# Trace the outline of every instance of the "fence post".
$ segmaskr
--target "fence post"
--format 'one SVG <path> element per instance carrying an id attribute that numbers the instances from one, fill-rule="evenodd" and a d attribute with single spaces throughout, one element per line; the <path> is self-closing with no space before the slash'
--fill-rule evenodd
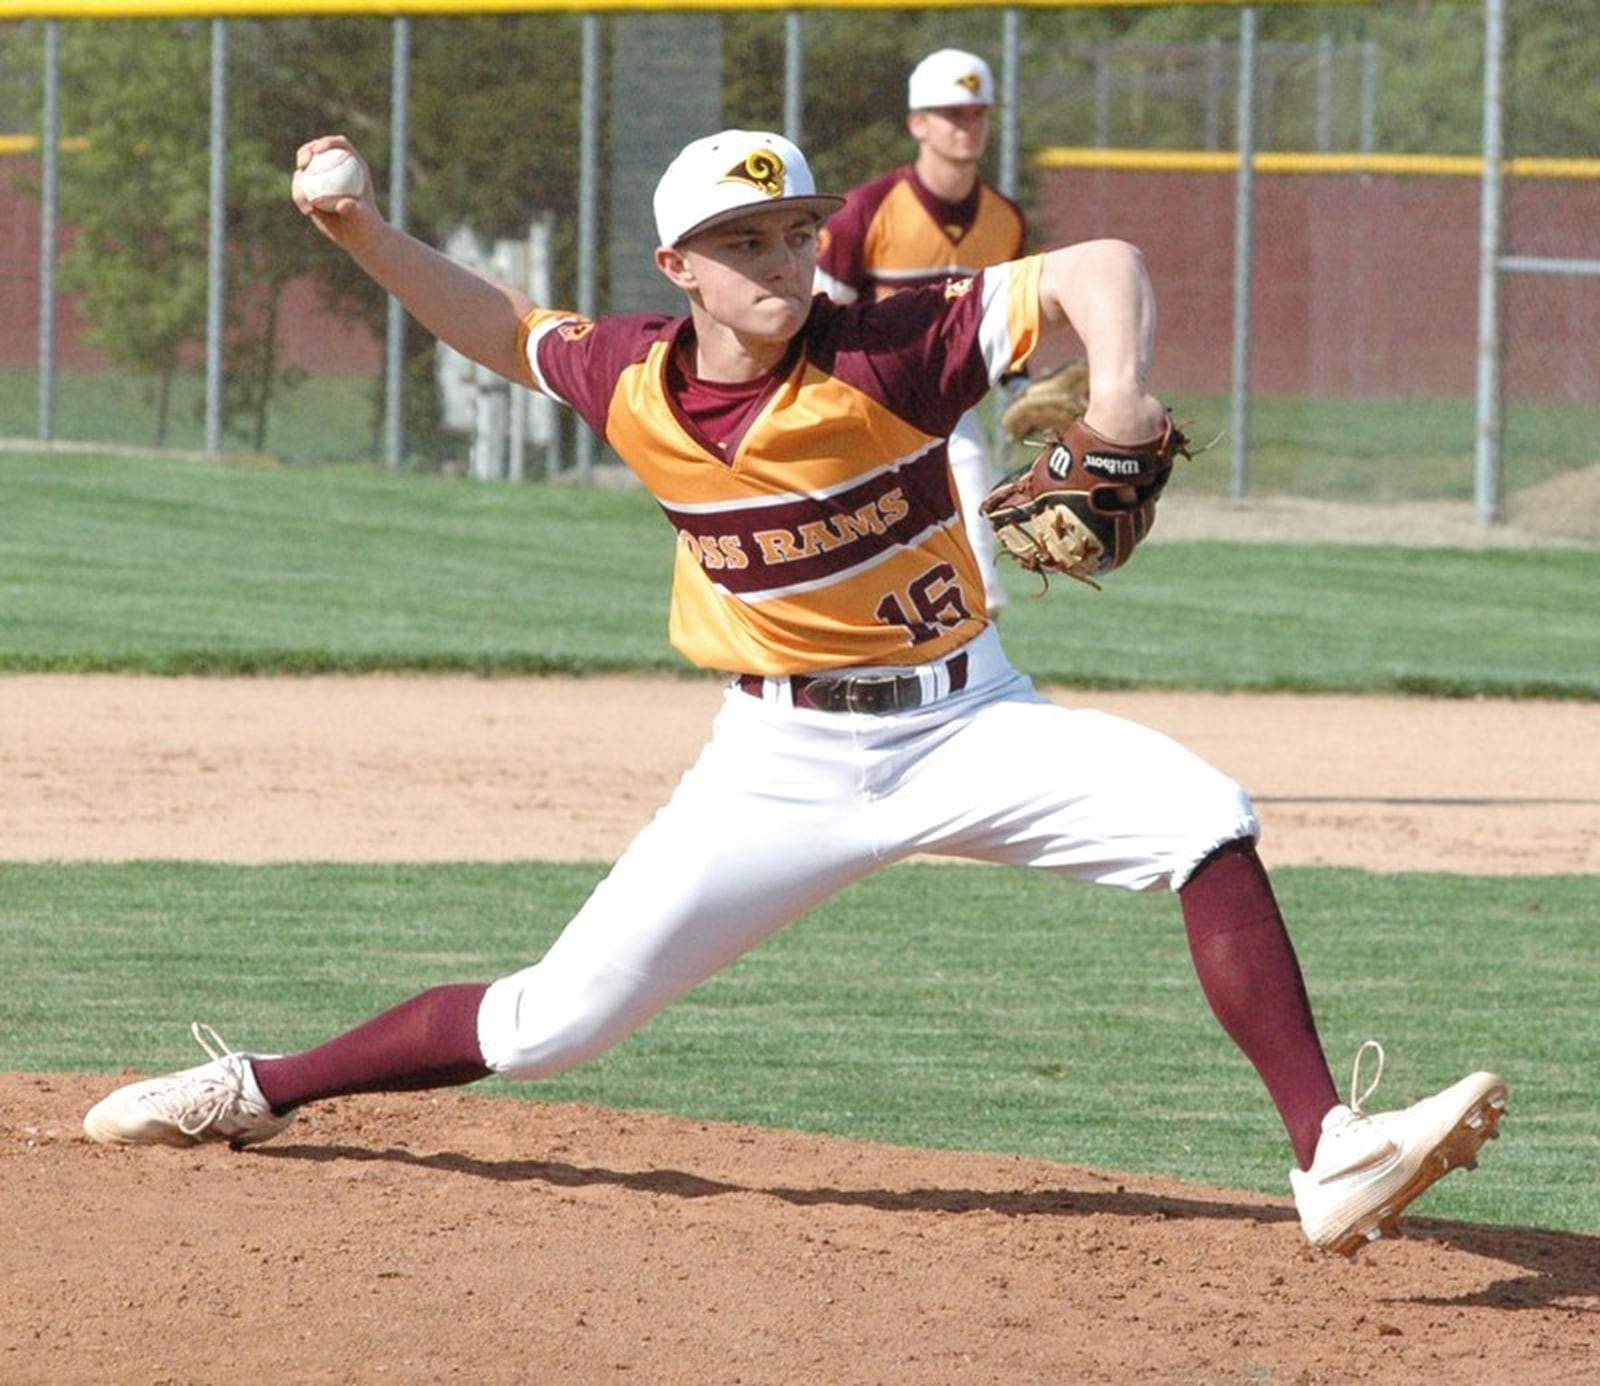
<path id="1" fill-rule="evenodd" d="M 1503 0 L 1485 0 L 1482 194 L 1481 198 L 1475 466 L 1475 509 L 1479 520 L 1487 525 L 1500 518 L 1502 473 L 1499 360 L 1499 275 L 1503 117 L 1501 87 L 1504 29 Z"/>
<path id="2" fill-rule="evenodd" d="M 578 312 L 593 318 L 598 308 L 597 272 L 599 95 L 600 38 L 599 15 L 587 10 L 582 17 L 581 95 L 579 157 L 578 261 L 577 268 Z M 592 431 L 580 420 L 575 425 L 575 469 L 579 481 L 591 480 L 597 443 Z"/>
<path id="3" fill-rule="evenodd" d="M 785 44 L 783 133 L 789 141 L 802 149 L 805 145 L 803 87 L 804 83 L 805 51 L 803 17 L 799 11 L 792 10 L 785 12 L 784 21 Z"/>
<path id="4" fill-rule="evenodd" d="M 226 19 L 213 18 L 211 25 L 210 157 L 205 370 L 204 451 L 214 456 L 222 452 L 223 400 L 223 346 L 225 331 L 225 259 L 227 204 L 227 130 L 228 110 L 227 63 L 228 32 Z"/>
<path id="5" fill-rule="evenodd" d="M 1004 11 L 1002 25 L 1002 69 L 1000 103 L 1001 123 L 1000 174 L 1000 190 L 1008 196 L 1017 198 L 1019 182 L 1019 107 L 1018 100 L 1021 41 L 1021 17 L 1016 7 L 1009 7 Z"/>
<path id="6" fill-rule="evenodd" d="M 1378 73 L 1378 52 L 1376 42 L 1368 38 L 1362 45 L 1360 93 L 1360 150 L 1364 153 L 1372 153 L 1376 147 L 1376 116 Z"/>
<path id="7" fill-rule="evenodd" d="M 406 166 L 408 146 L 410 26 L 405 15 L 393 20 L 391 87 L 391 122 L 390 223 L 400 230 L 407 229 L 407 189 Z M 386 339 L 385 458 L 388 471 L 399 471 L 404 460 L 404 361 L 405 312 L 398 300 L 391 295 L 387 302 Z"/>
<path id="8" fill-rule="evenodd" d="M 1253 199 L 1255 136 L 1256 7 L 1246 5 L 1241 11 L 1237 134 L 1238 160 L 1235 205 L 1235 243 L 1231 404 L 1232 458 L 1230 494 L 1235 501 L 1242 501 L 1247 494 L 1250 415 L 1251 294 L 1253 247 Z"/>
<path id="9" fill-rule="evenodd" d="M 37 433 L 40 441 L 52 441 L 55 431 L 56 354 L 56 277 L 60 126 L 59 102 L 60 20 L 50 19 L 45 23 L 44 88 L 41 152 L 42 164 L 38 349 L 39 364 Z"/>

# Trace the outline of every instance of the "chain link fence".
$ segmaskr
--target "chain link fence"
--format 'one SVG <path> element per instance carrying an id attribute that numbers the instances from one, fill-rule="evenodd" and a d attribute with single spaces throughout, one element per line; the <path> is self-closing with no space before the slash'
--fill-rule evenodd
<path id="1" fill-rule="evenodd" d="M 1189 484 L 1239 499 L 1271 495 L 1475 505 L 1487 521 L 1539 509 L 1565 517 L 1573 540 L 1600 540 L 1600 346 L 1600 112 L 1567 102 L 1552 120 L 1551 81 L 1572 93 L 1600 91 L 1600 48 L 1586 40 L 1585 0 L 1492 1 L 1403 17 L 1382 6 L 1193 7 L 1129 11 L 997 8 L 847 15 L 874 80 L 863 98 L 832 12 L 530 14 L 500 21 L 487 50 L 468 19 L 373 20 L 341 29 L 342 63 L 381 74 L 394 62 L 396 26 L 410 25 L 405 52 L 453 52 L 465 102 L 477 63 L 495 64 L 523 34 L 553 62 L 570 111 L 559 130 L 521 124 L 507 111 L 505 141 L 540 141 L 562 170 L 560 198 L 529 194 L 523 237 L 480 236 L 431 189 L 437 234 L 492 266 L 541 265 L 538 288 L 587 311 L 671 306 L 650 265 L 649 194 L 656 172 L 683 141 L 720 124 L 772 125 L 802 140 L 824 182 L 840 187 L 912 156 L 903 125 L 904 74 L 921 53 L 949 43 L 985 54 L 1011 97 L 997 119 L 988 172 L 1024 202 L 1038 243 L 1120 234 L 1146 247 L 1163 305 L 1159 387 L 1230 451 L 1231 463 L 1196 469 Z M 164 372 L 120 361 L 80 284 L 58 272 L 79 250 L 77 227 L 46 205 L 49 182 L 69 187 L 86 162 L 71 83 L 56 89 L 46 64 L 81 67 L 92 44 L 137 21 L 10 22 L 0 58 L 0 436 L 18 447 L 51 442 L 267 453 L 289 463 L 360 461 L 506 477 L 589 476 L 605 454 L 583 429 L 438 358 L 414 331 L 402 352 L 389 350 L 393 319 L 360 287 L 290 276 L 275 300 L 269 339 L 249 353 L 193 332 Z M 143 25 L 143 48 L 189 48 L 189 70 L 212 74 L 211 103 L 196 96 L 187 178 L 203 188 L 221 90 L 224 158 L 239 159 L 243 112 L 270 102 L 271 52 L 321 19 Z M 223 292 L 238 301 L 257 267 L 230 206 Z M 371 108 L 352 113 L 365 152 L 382 155 L 399 113 Z M 424 89 L 410 127 L 437 150 L 449 137 Z M 269 400 L 207 381 L 208 362 L 234 387 L 247 372 L 277 371 Z M 283 214 L 293 146 L 319 129 L 280 131 Z M 115 191 L 141 225 L 133 178 Z M 177 293 L 177 283 L 148 283 L 153 302 Z"/>

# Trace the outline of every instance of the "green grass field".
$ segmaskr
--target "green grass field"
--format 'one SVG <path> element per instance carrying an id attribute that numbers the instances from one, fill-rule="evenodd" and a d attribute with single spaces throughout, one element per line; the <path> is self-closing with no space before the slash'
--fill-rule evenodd
<path id="1" fill-rule="evenodd" d="M 705 986 L 613 1053 L 538 1091 L 561 1097 L 923 1144 L 1019 1152 L 1283 1193 L 1289 1153 L 1258 1083 L 1208 1017 L 1169 900 L 1090 891 L 1021 873 L 916 864 L 866 881 Z M 664 640 L 671 536 L 640 495 L 388 477 L 369 469 L 221 467 L 181 462 L 0 454 L 0 670 L 256 673 L 396 668 L 506 671 L 682 668 Z M 534 958 L 602 872 L 601 866 L 241 867 L 147 862 L 139 865 L 0 865 L 0 1067 L 29 1070 L 160 1069 L 193 1062 L 185 1025 L 198 1015 L 242 1045 L 299 1046 L 437 980 L 490 975 Z M 1153 543 L 1105 594 L 1063 590 L 1007 614 L 1007 643 L 1018 662 L 1044 680 L 1091 685 L 1410 691 L 1468 695 L 1600 698 L 1599 555 Z M 1277 877 L 1337 1075 L 1369 1034 L 1392 1055 L 1381 1103 L 1400 1103 L 1488 1062 L 1513 1084 L 1513 1119 L 1477 1175 L 1441 1186 L 1428 1212 L 1505 1224 L 1600 1230 L 1600 1119 L 1590 1098 L 1600 1056 L 1596 890 L 1591 877 L 1500 878 L 1288 869 Z"/>
<path id="2" fill-rule="evenodd" d="M 489 1084 L 511 1096 L 560 1098 L 931 1146 L 1011 1152 L 1283 1193 L 1290 1155 L 1255 1075 L 1209 1018 L 1170 897 L 1130 897 L 996 869 L 915 863 L 862 882 L 710 981 L 608 1055 L 545 1085 Z M 28 1071 L 161 1071 L 198 1061 L 186 1024 L 201 1017 L 239 1045 L 290 1049 L 308 1045 L 435 982 L 496 976 L 538 956 L 602 872 L 600 865 L 228 867 L 185 862 L 132 865 L 0 865 L 0 1067 Z M 1340 1086 L 1361 1040 L 1380 1037 L 1391 1059 L 1377 1106 L 1399 1105 L 1491 1063 L 1513 1086 L 1511 1137 L 1492 1148 L 1473 1179 L 1450 1181 L 1429 1198 L 1430 1214 L 1571 1230 L 1600 1231 L 1600 1191 L 1587 1175 L 1600 1156 L 1592 1077 L 1600 1063 L 1600 951 L 1593 946 L 1594 883 L 1586 877 L 1511 879 L 1293 869 L 1276 876 Z"/>
<path id="3" fill-rule="evenodd" d="M 217 466 L 183 461 L 0 453 L 0 669 L 230 673 L 419 668 L 495 673 L 627 669 L 687 670 L 664 638 L 673 537 L 643 493 L 537 486 L 495 486 L 442 477 L 393 477 L 372 469 Z M 1600 579 L 1600 551 L 1531 552 L 1153 542 L 1104 594 L 1062 583 L 1044 600 L 1030 599 L 1038 583 L 1015 571 L 1006 640 L 1015 660 L 1040 679 L 1076 685 L 1411 692 L 1459 696 L 1600 697 L 1600 611 L 1592 599 Z"/>
<path id="4" fill-rule="evenodd" d="M 1475 405 L 1471 398 L 1379 400 L 1264 396 L 1251 401 L 1249 487 L 1252 495 L 1289 494 L 1344 501 L 1472 500 L 1474 487 Z M 62 371 L 56 379 L 54 437 L 79 441 L 198 451 L 204 444 L 205 381 L 198 373 L 180 374 L 173 382 L 165 439 L 161 438 L 152 381 L 119 373 Z M 359 459 L 375 463 L 383 457 L 383 381 L 377 378 L 312 376 L 281 388 L 267 421 L 262 451 L 292 464 L 336 463 Z M 1600 431 L 1600 408 L 1507 401 L 1503 410 L 1507 493 L 1537 485 L 1594 457 L 1592 440 Z M 38 375 L 33 369 L 0 369 L 0 438 L 28 439 L 38 436 Z M 1193 421 L 1196 440 L 1207 441 L 1230 423 L 1232 405 L 1227 397 L 1178 393 L 1169 401 L 1180 418 Z M 1207 464 L 1181 469 L 1173 491 L 1226 494 L 1231 478 L 1225 443 Z M 228 450 L 252 451 L 255 441 L 234 430 L 223 439 Z M 254 425 L 249 419 L 235 419 L 239 429 Z"/>
<path id="5" fill-rule="evenodd" d="M 53 437 L 139 448 L 163 447 L 181 451 L 201 451 L 205 441 L 205 380 L 196 372 L 174 378 L 163 439 L 153 380 L 118 373 L 58 371 L 56 376 Z M 276 406 L 270 411 L 263 451 L 272 456 L 301 463 L 334 463 L 357 459 L 378 460 L 382 455 L 383 382 L 376 378 L 308 376 L 279 388 Z M 39 412 L 37 371 L 0 369 L 0 437 L 37 438 Z M 222 442 L 229 451 L 252 451 L 254 439 L 230 433 Z M 242 427 L 253 426 L 251 420 L 234 420 Z"/>

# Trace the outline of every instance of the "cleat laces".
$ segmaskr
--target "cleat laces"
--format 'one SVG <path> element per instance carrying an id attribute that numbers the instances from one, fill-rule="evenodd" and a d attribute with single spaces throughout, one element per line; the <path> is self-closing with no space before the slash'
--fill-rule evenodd
<path id="1" fill-rule="evenodd" d="M 230 1114 L 251 1105 L 244 1089 L 244 1059 L 226 1043 L 214 1028 L 199 1021 L 193 1021 L 190 1033 L 214 1065 L 214 1073 L 197 1078 L 194 1087 L 182 1092 L 182 1104 L 176 1112 L 162 1114 L 172 1116 L 180 1132 L 196 1139 Z"/>
<path id="2" fill-rule="evenodd" d="M 1349 1108 L 1358 1116 L 1366 1116 L 1364 1104 L 1370 1099 L 1381 1081 L 1386 1060 L 1385 1051 L 1378 1041 L 1368 1038 L 1358 1049 L 1352 1067 Z M 1370 1049 L 1376 1055 L 1376 1068 L 1371 1081 L 1363 1090 L 1360 1086 L 1360 1076 L 1363 1060 Z"/>

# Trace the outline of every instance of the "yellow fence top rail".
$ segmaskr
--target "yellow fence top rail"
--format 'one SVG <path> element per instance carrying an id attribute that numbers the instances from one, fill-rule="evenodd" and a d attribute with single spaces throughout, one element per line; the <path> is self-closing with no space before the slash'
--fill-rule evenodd
<path id="1" fill-rule="evenodd" d="M 1484 161 L 1478 156 L 1352 153 L 1265 152 L 1256 154 L 1253 167 L 1259 172 L 1285 174 L 1377 174 L 1410 176 L 1481 177 Z M 1190 151 L 1051 147 L 1034 155 L 1034 166 L 1044 169 L 1081 168 L 1127 171 L 1232 173 L 1238 168 L 1238 155 L 1231 151 Z M 1535 179 L 1600 180 L 1600 159 L 1537 157 L 1504 158 L 1501 169 L 1507 176 Z M 0 134 L 0 157 L 33 155 L 39 148 L 39 138 L 31 133 Z M 86 148 L 86 139 L 68 136 L 59 145 L 65 151 Z"/>
<path id="2" fill-rule="evenodd" d="M 865 9 L 900 10 L 910 8 L 905 0 L 0 0 L 0 19 L 109 19 L 328 16 L 479 15 L 527 12 L 688 11 L 734 10 Z M 921 0 L 917 8 L 950 9 L 1060 8 L 1106 8 L 1108 0 Z M 1114 0 L 1117 7 L 1239 7 L 1257 0 Z M 1375 4 L 1380 0 L 1260 0 L 1268 5 Z"/>
<path id="3" fill-rule="evenodd" d="M 1287 174 L 1379 174 L 1412 176 L 1481 177 L 1485 161 L 1477 155 L 1287 152 L 1256 152 L 1252 166 L 1257 172 Z M 1238 152 L 1053 147 L 1040 150 L 1033 158 L 1034 166 L 1045 169 L 1077 168 L 1161 172 L 1234 172 L 1239 164 Z M 1508 175 L 1527 178 L 1582 179 L 1600 178 L 1600 159 L 1517 157 L 1504 159 L 1501 168 Z"/>
<path id="4" fill-rule="evenodd" d="M 1360 153 L 1262 152 L 1255 155 L 1253 165 L 1258 172 L 1289 174 L 1380 174 L 1410 176 L 1482 176 L 1483 160 L 1478 156 Z M 1238 154 L 1232 151 L 1197 151 L 1051 147 L 1037 152 L 1032 162 L 1041 169 L 1083 168 L 1128 171 L 1233 173 L 1238 167 Z M 1512 177 L 1577 180 L 1600 178 L 1600 159 L 1537 157 L 1504 158 L 1501 171 Z M 0 157 L 31 155 L 39 148 L 38 136 L 26 133 L 0 134 Z M 83 137 L 62 138 L 60 148 L 70 151 L 87 147 Z"/>
<path id="5" fill-rule="evenodd" d="M 1253 165 L 1258 172 L 1286 174 L 1379 174 L 1409 176 L 1481 177 L 1484 163 L 1479 156 L 1361 153 L 1263 152 L 1255 154 Z M 1032 163 L 1042 169 L 1082 168 L 1127 171 L 1232 173 L 1239 167 L 1237 152 L 1051 147 L 1037 152 Z M 1511 177 L 1579 180 L 1600 178 L 1600 159 L 1537 157 L 1509 157 L 1502 161 L 1502 172 Z M 31 155 L 39 149 L 39 137 L 26 133 L 0 134 L 0 157 Z M 69 151 L 87 147 L 83 137 L 63 137 L 59 148 Z"/>

